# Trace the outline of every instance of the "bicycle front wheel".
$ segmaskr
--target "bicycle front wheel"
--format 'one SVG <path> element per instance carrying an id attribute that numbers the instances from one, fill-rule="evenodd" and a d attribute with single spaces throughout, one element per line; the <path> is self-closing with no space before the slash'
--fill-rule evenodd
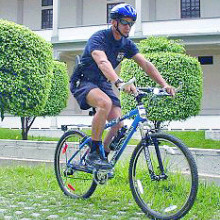
<path id="1" fill-rule="evenodd" d="M 77 130 L 70 130 L 63 135 L 57 145 L 55 153 L 55 158 L 54 162 L 56 177 L 59 185 L 62 191 L 67 195 L 74 198 L 87 198 L 91 196 L 95 190 L 97 185 L 93 178 L 93 174 L 87 170 L 85 163 L 86 156 L 89 151 L 89 146 L 85 145 L 81 148 L 79 148 L 80 144 L 86 138 L 85 134 Z"/>
<path id="2" fill-rule="evenodd" d="M 134 199 L 141 209 L 152 219 L 178 219 L 184 216 L 190 209 L 195 201 L 198 185 L 198 177 L 196 164 L 188 148 L 178 139 L 170 135 L 162 133 L 157 133 L 155 134 L 151 134 L 149 140 L 142 140 L 139 145 L 135 149 L 131 158 L 129 170 L 129 177 L 130 185 Z M 158 159 L 158 154 L 155 149 L 156 149 L 155 144 L 159 149 L 161 159 Z M 162 169 L 159 161 L 162 161 Z M 154 173 L 148 172 L 153 169 Z M 164 169 L 164 173 L 160 171 Z"/>

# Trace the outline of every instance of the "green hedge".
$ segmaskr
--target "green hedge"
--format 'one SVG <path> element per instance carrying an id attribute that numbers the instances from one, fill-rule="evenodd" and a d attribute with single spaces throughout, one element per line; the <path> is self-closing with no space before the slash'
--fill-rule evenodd
<path id="1" fill-rule="evenodd" d="M 183 45 L 181 44 L 181 40 L 168 40 L 167 38 L 163 37 L 150 37 L 146 39 L 139 42 L 138 45 L 140 52 L 140 53 L 145 54 L 149 53 L 166 52 L 180 53 L 183 54 L 185 53 L 185 49 Z"/>
<path id="2" fill-rule="evenodd" d="M 39 114 L 39 113 L 44 107 L 50 91 L 52 77 L 53 75 L 52 71 L 53 65 L 52 60 L 52 45 L 27 28 L 9 21 L 0 20 L 0 94 L 0 106 L 2 115 L 6 112 L 20 116 L 34 116 Z"/>
<path id="3" fill-rule="evenodd" d="M 54 66 L 53 70 L 54 76 L 52 82 L 51 90 L 45 107 L 43 111 L 42 111 L 40 115 L 43 116 L 53 116 L 57 115 L 67 106 L 67 102 L 69 94 L 69 79 L 66 64 L 61 62 L 55 61 L 54 62 Z"/>
<path id="4" fill-rule="evenodd" d="M 182 53 L 184 49 L 182 45 L 172 42 L 172 44 L 166 39 L 169 48 L 161 50 L 167 52 L 153 52 L 156 51 L 155 47 L 160 48 L 165 46 L 157 46 L 159 45 L 161 40 L 163 45 L 164 45 L 164 38 L 151 38 L 144 42 L 142 42 L 138 45 L 145 45 L 145 48 L 148 48 L 148 53 L 144 54 L 145 57 L 155 65 L 161 74 L 171 86 L 177 87 L 181 81 L 184 84 L 181 92 L 177 94 L 175 98 L 169 97 L 158 97 L 152 100 L 148 96 L 144 100 L 144 105 L 148 108 L 149 119 L 159 121 L 184 120 L 191 116 L 199 114 L 202 95 L 202 72 L 200 64 L 195 57 L 193 58 Z M 154 86 L 158 86 L 133 60 L 125 60 L 122 65 L 121 72 L 121 77 L 126 81 L 132 77 L 136 77 L 139 87 Z M 134 108 L 136 104 L 134 98 L 127 94 L 124 93 L 121 95 L 122 107 L 124 113 Z M 172 51 L 182 51 L 181 53 L 175 53 Z M 147 42 L 151 45 L 147 47 Z M 150 44 L 152 40 L 154 44 Z M 139 51 L 143 51 L 141 47 Z"/>

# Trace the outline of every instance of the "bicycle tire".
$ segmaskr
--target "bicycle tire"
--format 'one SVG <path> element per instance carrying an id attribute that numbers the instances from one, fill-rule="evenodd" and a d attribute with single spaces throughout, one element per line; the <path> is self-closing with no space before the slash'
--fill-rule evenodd
<path id="1" fill-rule="evenodd" d="M 177 138 L 165 133 L 156 133 L 150 135 L 150 144 L 144 145 L 143 139 L 134 150 L 130 161 L 129 170 L 129 181 L 133 197 L 138 205 L 146 215 L 152 219 L 179 219 L 186 215 L 193 205 L 196 198 L 198 187 L 198 175 L 196 163 L 189 149 Z M 160 174 L 158 162 L 154 148 L 152 139 L 158 141 L 164 168 L 168 178 L 160 181 L 152 181 L 149 172 L 144 153 L 144 148 L 148 146 L 152 163 L 156 174 Z"/>
<path id="2" fill-rule="evenodd" d="M 84 133 L 77 130 L 70 130 L 63 135 L 60 139 L 58 143 L 55 151 L 54 166 L 55 170 L 56 178 L 60 187 L 64 194 L 73 198 L 83 198 L 85 199 L 90 197 L 96 189 L 97 185 L 93 178 L 93 174 L 77 169 L 71 168 L 67 166 L 67 162 L 79 148 L 79 144 L 86 136 Z M 85 145 L 79 152 L 71 161 L 71 165 L 84 167 L 82 168 L 86 171 L 85 160 L 85 156 L 89 151 L 89 146 Z"/>

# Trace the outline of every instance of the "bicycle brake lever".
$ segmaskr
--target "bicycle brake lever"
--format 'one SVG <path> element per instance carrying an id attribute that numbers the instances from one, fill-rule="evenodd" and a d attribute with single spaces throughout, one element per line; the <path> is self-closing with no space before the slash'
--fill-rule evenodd
<path id="1" fill-rule="evenodd" d="M 182 82 L 180 82 L 178 87 L 175 89 L 176 93 L 181 91 L 183 87 L 184 83 Z"/>

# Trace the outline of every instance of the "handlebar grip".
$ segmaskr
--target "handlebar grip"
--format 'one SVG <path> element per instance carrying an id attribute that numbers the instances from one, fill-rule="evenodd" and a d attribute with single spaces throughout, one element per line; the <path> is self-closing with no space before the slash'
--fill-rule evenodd
<path id="1" fill-rule="evenodd" d="M 159 96 L 171 96 L 171 94 L 170 94 L 165 90 L 167 89 L 161 88 L 154 88 L 153 90 L 153 94 Z"/>
<path id="2" fill-rule="evenodd" d="M 121 85 L 118 89 L 123 91 L 126 86 L 133 84 L 136 80 L 135 76 L 134 78 L 130 79 L 129 81 L 125 83 L 121 83 Z"/>

